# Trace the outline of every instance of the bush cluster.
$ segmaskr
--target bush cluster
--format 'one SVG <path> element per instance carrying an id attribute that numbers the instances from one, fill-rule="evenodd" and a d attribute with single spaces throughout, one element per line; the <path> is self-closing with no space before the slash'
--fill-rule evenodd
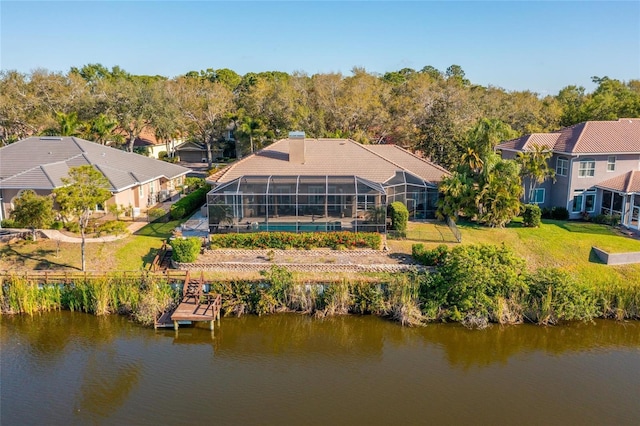
<path id="1" fill-rule="evenodd" d="M 539 206 L 534 204 L 526 204 L 523 214 L 523 225 L 526 227 L 539 227 L 541 222 L 541 210 Z"/>
<path id="2" fill-rule="evenodd" d="M 546 208 L 546 207 L 541 210 L 541 217 L 545 219 L 564 220 L 569 220 L 569 212 L 567 208 L 563 207 L 558 207 Z"/>
<path id="3" fill-rule="evenodd" d="M 195 262 L 202 246 L 202 240 L 197 237 L 189 237 L 187 238 L 178 238 L 171 240 L 170 244 L 172 248 L 172 259 L 177 262 L 182 263 L 190 263 Z"/>
<path id="4" fill-rule="evenodd" d="M 206 195 L 210 188 L 209 184 L 199 188 L 195 191 L 184 197 L 171 206 L 170 211 L 170 215 L 173 220 L 181 219 L 189 215 L 206 202 Z"/>
<path id="5" fill-rule="evenodd" d="M 591 217 L 591 221 L 595 223 L 608 225 L 613 226 L 620 224 L 621 218 L 621 216 L 617 214 L 613 215 L 602 214 L 598 214 L 598 215 Z"/>
<path id="6" fill-rule="evenodd" d="M 127 227 L 127 223 L 125 222 L 115 220 L 111 220 L 103 223 L 99 225 L 96 229 L 98 236 L 102 235 L 103 233 L 109 235 L 120 235 L 124 234 L 128 232 Z"/>
<path id="7" fill-rule="evenodd" d="M 391 226 L 393 230 L 397 231 L 400 233 L 405 233 L 407 229 L 407 225 L 409 216 L 409 213 L 406 206 L 401 202 L 397 201 L 390 204 L 389 209 L 390 210 L 389 214 L 391 218 L 392 224 Z"/>
<path id="8" fill-rule="evenodd" d="M 443 245 L 438 245 L 435 249 L 431 250 L 425 249 L 424 245 L 420 243 L 412 245 L 412 255 L 413 259 L 423 265 L 430 266 L 436 266 L 443 263 L 445 259 L 448 252 L 447 246 Z"/>
<path id="9" fill-rule="evenodd" d="M 566 271 L 556 268 L 543 268 L 530 272 L 525 269 L 525 262 L 504 246 L 479 245 L 459 246 L 449 250 L 443 245 L 431 250 L 426 250 L 421 243 L 411 247 L 415 260 L 426 265 L 435 266 L 435 273 L 427 275 L 417 283 L 420 287 L 418 300 L 425 320 L 455 320 L 469 326 L 482 327 L 490 322 L 507 323 L 534 322 L 540 324 L 552 324 L 568 320 L 584 320 L 600 317 L 621 319 L 630 318 L 640 318 L 640 285 L 619 283 L 608 286 L 595 286 L 579 281 Z"/>
<path id="10" fill-rule="evenodd" d="M 220 234 L 210 235 L 210 243 L 212 248 L 233 248 L 264 249 L 268 248 L 277 249 L 308 249 L 326 247 L 334 249 L 345 248 L 366 248 L 379 249 L 381 245 L 381 236 L 377 233 L 355 233 L 343 231 L 339 232 L 294 233 L 286 232 L 265 232 L 233 234 Z"/>

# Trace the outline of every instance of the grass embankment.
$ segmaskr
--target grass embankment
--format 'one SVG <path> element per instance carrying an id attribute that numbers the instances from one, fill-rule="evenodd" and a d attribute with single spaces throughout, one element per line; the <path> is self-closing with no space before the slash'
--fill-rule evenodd
<path id="1" fill-rule="evenodd" d="M 541 268 L 557 267 L 575 276 L 579 281 L 595 285 L 604 285 L 614 283 L 626 283 L 631 284 L 640 283 L 640 264 L 616 266 L 603 265 L 591 250 L 595 246 L 611 253 L 640 251 L 640 240 L 623 235 L 617 230 L 608 226 L 586 222 L 573 222 L 545 220 L 539 228 L 525 228 L 517 219 L 505 228 L 488 228 L 465 222 L 459 223 L 458 227 L 462 235 L 462 244 L 482 244 L 505 245 L 526 261 L 527 268 L 531 271 Z M 426 242 L 408 239 L 399 241 L 387 241 L 391 251 L 410 254 L 412 245 L 419 242 L 423 243 L 426 248 L 433 248 L 443 243 L 452 248 L 458 244 L 445 241 L 441 242 Z M 411 239 L 411 232 L 433 232 L 433 224 L 411 223 L 408 235 Z"/>
<path id="2" fill-rule="evenodd" d="M 92 242 L 86 244 L 87 269 L 103 271 L 138 271 L 146 268 L 162 245 L 162 241 L 170 237 L 174 229 L 185 220 L 177 220 L 164 223 L 152 223 L 145 226 L 134 234 L 122 239 L 104 243 Z M 59 242 L 40 238 L 37 242 L 21 240 L 10 244 L 4 243 L 0 244 L 0 270 L 6 271 L 52 270 L 81 270 L 81 261 L 80 244 Z"/>

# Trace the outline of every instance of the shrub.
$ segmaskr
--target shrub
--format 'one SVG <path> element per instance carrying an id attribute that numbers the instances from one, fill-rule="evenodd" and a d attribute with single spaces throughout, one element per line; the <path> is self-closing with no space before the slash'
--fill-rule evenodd
<path id="1" fill-rule="evenodd" d="M 409 213 L 406 207 L 403 203 L 397 201 L 390 204 L 390 213 L 392 224 L 392 229 L 398 231 L 402 233 L 406 232 Z"/>
<path id="2" fill-rule="evenodd" d="M 432 250 L 426 250 L 423 244 L 419 243 L 412 246 L 412 256 L 414 260 L 423 265 L 430 266 L 436 266 L 442 264 L 446 257 L 448 252 L 448 247 L 442 244 L 438 246 Z"/>
<path id="3" fill-rule="evenodd" d="M 111 220 L 113 221 L 108 221 L 101 224 L 97 227 L 96 232 L 100 235 L 104 233 L 108 235 L 119 235 L 124 234 L 129 231 L 127 229 L 127 223 L 115 220 Z"/>
<path id="4" fill-rule="evenodd" d="M 175 220 L 183 218 L 190 214 L 206 202 L 206 193 L 210 190 L 210 186 L 206 185 L 184 197 L 171 206 L 170 211 L 171 218 Z"/>
<path id="5" fill-rule="evenodd" d="M 528 318 L 541 324 L 554 324 L 561 320 L 591 319 L 596 316 L 597 312 L 595 299 L 592 293 L 585 287 L 577 283 L 575 279 L 566 272 L 555 268 L 542 268 L 529 275 L 526 280 L 529 288 L 528 303 Z"/>
<path id="6" fill-rule="evenodd" d="M 69 222 L 65 224 L 65 229 L 70 232 L 75 233 L 79 233 L 80 231 L 80 227 L 78 223 L 76 222 Z"/>
<path id="7" fill-rule="evenodd" d="M 541 210 L 539 206 L 534 204 L 527 204 L 524 211 L 523 216 L 523 225 L 526 227 L 539 227 L 541 220 Z"/>
<path id="8" fill-rule="evenodd" d="M 50 229 L 56 230 L 60 230 L 63 229 L 64 226 L 62 222 L 60 221 L 55 221 L 51 224 Z"/>
<path id="9" fill-rule="evenodd" d="M 5 219 L 0 222 L 2 228 L 17 228 L 18 226 L 14 220 L 10 219 Z"/>
<path id="10" fill-rule="evenodd" d="M 152 221 L 154 221 L 162 217 L 166 214 L 165 210 L 161 208 L 152 208 L 147 211 L 148 218 Z"/>
<path id="11" fill-rule="evenodd" d="M 482 326 L 490 320 L 502 323 L 513 323 L 522 321 L 521 300 L 526 293 L 526 286 L 524 280 L 525 262 L 505 246 L 481 245 L 457 246 L 449 252 L 430 279 L 425 282 L 424 293 L 429 297 L 424 309 L 440 311 L 439 316 L 472 325 Z"/>
<path id="12" fill-rule="evenodd" d="M 610 225 L 611 226 L 615 226 L 619 224 L 621 219 L 621 216 L 616 214 L 614 215 L 600 214 L 597 215 L 590 218 L 594 223 Z"/>
<path id="13" fill-rule="evenodd" d="M 173 260 L 180 263 L 191 263 L 196 260 L 202 246 L 202 240 L 197 237 L 189 237 L 183 239 L 179 238 L 172 240 L 170 244 L 173 250 L 172 257 Z"/>
<path id="14" fill-rule="evenodd" d="M 569 218 L 569 212 L 567 208 L 563 207 L 553 207 L 550 213 L 551 219 L 560 220 L 568 220 Z"/>

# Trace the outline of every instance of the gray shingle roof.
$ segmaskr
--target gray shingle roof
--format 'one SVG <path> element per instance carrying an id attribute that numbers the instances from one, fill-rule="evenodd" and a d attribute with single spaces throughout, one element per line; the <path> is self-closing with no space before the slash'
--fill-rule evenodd
<path id="1" fill-rule="evenodd" d="M 338 176 L 351 176 L 355 175 L 373 182 L 385 182 L 394 176 L 397 170 L 405 170 L 427 181 L 435 183 L 439 182 L 443 176 L 449 174 L 446 170 L 395 146 L 363 145 L 348 139 L 305 139 L 305 164 L 289 162 L 289 139 L 283 139 L 231 165 L 218 177 L 217 182 L 222 183 L 231 181 L 242 176 L 296 175 L 313 176 L 329 175 Z"/>
<path id="2" fill-rule="evenodd" d="M 181 166 L 157 160 L 137 154 L 126 152 L 74 137 L 31 137 L 0 148 L 0 188 L 31 189 L 53 189 L 62 185 L 61 179 L 67 175 L 69 168 L 84 165 L 93 165 L 110 180 L 112 192 L 118 192 L 132 186 L 162 177 L 172 179 L 187 174 L 190 170 Z"/>
<path id="3" fill-rule="evenodd" d="M 640 118 L 625 118 L 614 121 L 590 121 L 581 123 L 561 129 L 556 132 L 544 134 L 539 133 L 527 135 L 499 144 L 496 149 L 521 151 L 529 149 L 534 144 L 545 145 L 556 152 L 581 154 L 632 153 L 640 153 Z"/>

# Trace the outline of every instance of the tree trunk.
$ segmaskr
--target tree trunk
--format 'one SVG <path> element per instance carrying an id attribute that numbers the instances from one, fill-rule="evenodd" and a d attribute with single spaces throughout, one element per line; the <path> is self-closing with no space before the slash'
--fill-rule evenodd
<path id="1" fill-rule="evenodd" d="M 85 269 L 85 231 L 84 227 L 81 226 L 81 240 L 82 238 L 81 245 L 81 268 L 84 273 Z"/>
<path id="2" fill-rule="evenodd" d="M 135 139 L 136 137 L 133 131 L 129 131 L 129 139 L 130 137 L 128 148 L 128 152 L 133 152 Z"/>

